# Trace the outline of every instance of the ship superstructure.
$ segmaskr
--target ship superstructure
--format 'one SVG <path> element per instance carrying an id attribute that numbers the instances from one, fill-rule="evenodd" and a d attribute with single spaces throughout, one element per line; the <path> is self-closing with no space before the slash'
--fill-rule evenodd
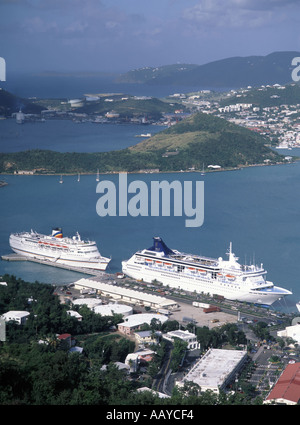
<path id="1" fill-rule="evenodd" d="M 15 233 L 10 235 L 9 242 L 12 250 L 18 254 L 26 257 L 38 259 L 74 267 L 86 268 L 98 270 L 105 270 L 111 259 L 102 256 L 99 252 L 95 241 L 88 241 L 82 240 L 78 232 L 72 238 L 68 237 L 64 237 L 61 228 L 54 228 L 51 235 L 43 235 L 32 230 L 29 232 Z"/>
<path id="2" fill-rule="evenodd" d="M 191 254 L 187 254 L 168 248 L 160 237 L 154 237 L 154 243 L 151 248 L 142 250 L 137 252 L 128 260 L 122 262 L 122 269 L 123 273 L 135 279 L 150 283 L 156 280 L 166 286 L 192 292 L 223 296 L 228 299 L 267 305 L 271 305 L 277 300 L 287 295 L 291 295 L 291 292 L 283 288 L 275 286 L 272 282 L 266 280 L 267 273 L 264 269 L 262 263 L 260 266 L 239 264 L 238 259 L 232 251 L 232 244 L 230 244 L 227 261 L 220 257 L 217 259 Z"/>

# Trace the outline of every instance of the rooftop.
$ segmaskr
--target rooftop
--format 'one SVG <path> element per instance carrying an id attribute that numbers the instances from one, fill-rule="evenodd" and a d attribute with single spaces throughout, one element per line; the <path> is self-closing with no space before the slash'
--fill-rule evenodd
<path id="1" fill-rule="evenodd" d="M 137 300 L 154 305 L 161 307 L 167 307 L 173 306 L 177 303 L 172 300 L 156 295 L 150 294 L 140 291 L 129 289 L 122 287 L 109 284 L 96 280 L 98 278 L 91 279 L 87 279 L 83 278 L 75 282 L 75 286 L 79 287 L 90 288 L 98 290 L 104 293 L 108 293 L 112 295 L 119 296 L 127 300 Z"/>
<path id="2" fill-rule="evenodd" d="M 125 325 L 129 327 L 133 327 L 146 323 L 150 325 L 152 320 L 155 319 L 163 323 L 165 322 L 169 319 L 165 316 L 160 314 L 156 314 L 146 313 L 144 314 L 136 314 L 126 317 L 124 322 L 120 323 L 121 325 Z"/>
<path id="3" fill-rule="evenodd" d="M 206 353 L 196 364 L 184 378 L 182 382 L 187 381 L 191 381 L 200 386 L 203 390 L 208 389 L 217 390 L 225 381 L 232 372 L 246 356 L 246 352 L 238 350 L 210 349 Z"/>
<path id="4" fill-rule="evenodd" d="M 274 387 L 271 391 L 266 399 L 266 403 L 275 400 L 279 401 L 296 404 L 299 403 L 300 397 L 300 362 L 292 364 L 288 364 L 278 380 Z"/>

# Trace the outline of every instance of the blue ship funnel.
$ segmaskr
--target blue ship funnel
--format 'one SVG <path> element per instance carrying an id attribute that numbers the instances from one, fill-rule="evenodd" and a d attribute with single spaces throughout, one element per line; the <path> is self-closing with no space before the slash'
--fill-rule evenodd
<path id="1" fill-rule="evenodd" d="M 147 250 L 158 252 L 163 252 L 165 256 L 166 255 L 170 255 L 175 253 L 169 248 L 167 246 L 164 242 L 160 237 L 154 237 L 153 239 L 154 243 L 152 247 Z"/>

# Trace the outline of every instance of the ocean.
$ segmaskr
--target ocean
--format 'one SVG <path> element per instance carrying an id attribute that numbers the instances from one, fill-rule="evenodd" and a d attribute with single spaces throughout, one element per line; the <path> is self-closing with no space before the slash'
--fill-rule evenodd
<path id="1" fill-rule="evenodd" d="M 96 191 L 96 180 L 94 175 L 83 175 L 78 183 L 77 176 L 64 176 L 64 184 L 59 184 L 59 176 L 5 176 L 8 185 L 0 189 L 1 209 L 0 240 L 0 256 L 11 252 L 8 242 L 10 233 L 33 229 L 41 233 L 50 234 L 52 227 L 62 227 L 65 235 L 72 236 L 77 230 L 83 239 L 96 240 L 100 251 L 104 255 L 112 258 L 108 271 L 114 273 L 121 270 L 121 261 L 128 258 L 138 249 L 149 248 L 152 244 L 152 237 L 161 236 L 168 246 L 186 252 L 197 253 L 208 256 L 225 258 L 231 241 L 233 245 L 233 252 L 239 257 L 242 263 L 263 263 L 268 273 L 267 278 L 277 284 L 293 291 L 293 296 L 287 297 L 283 302 L 292 307 L 300 298 L 299 275 L 300 270 L 299 255 L 300 232 L 299 219 L 300 203 L 298 195 L 300 187 L 300 162 L 289 165 L 284 165 L 246 168 L 238 171 L 208 173 L 203 177 L 199 173 L 141 174 L 128 174 L 128 182 L 135 180 L 145 181 L 149 185 L 152 180 L 181 181 L 204 181 L 205 192 L 204 201 L 205 216 L 203 226 L 191 228 L 185 226 L 185 217 L 174 217 L 171 210 L 170 217 L 112 216 L 101 217 L 97 214 L 96 205 L 100 195 Z M 61 284 L 74 282 L 82 276 L 76 273 L 28 262 L 12 262 L 0 261 L 0 274 L 8 273 L 19 276 L 26 280 Z M 118 175 L 102 175 L 100 180 L 111 180 L 118 186 Z"/>
<path id="2" fill-rule="evenodd" d="M 71 75 L 48 75 L 39 74 L 35 75 L 31 74 L 16 74 L 8 73 L 6 82 L 0 82 L 2 88 L 18 96 L 26 98 L 30 97 L 47 98 L 65 98 L 69 99 L 80 98 L 87 94 L 108 93 L 120 93 L 139 96 L 151 96 L 161 98 L 176 93 L 189 93 L 204 89 L 218 91 L 229 91 L 231 88 L 216 88 L 193 86 L 156 85 L 120 83 L 115 82 L 116 75 L 112 76 L 90 76 L 86 75 L 78 76 L 70 74 Z"/>
<path id="3" fill-rule="evenodd" d="M 275 304 L 276 308 L 287 308 L 291 311 L 296 311 L 295 304 L 300 298 L 299 276 L 300 272 L 299 250 L 300 242 L 300 162 L 283 165 L 245 168 L 241 170 L 209 173 L 202 177 L 200 173 L 128 174 L 128 181 L 143 180 L 149 187 L 152 180 L 180 181 L 182 185 L 187 181 L 204 181 L 204 222 L 201 227 L 185 227 L 185 217 L 163 216 L 153 217 L 111 216 L 101 217 L 97 214 L 96 205 L 100 195 L 96 191 L 96 175 L 82 175 L 79 183 L 76 176 L 64 176 L 64 184 L 59 184 L 59 176 L 0 176 L 7 181 L 8 185 L 0 189 L 1 220 L 0 225 L 0 255 L 11 253 L 8 241 L 10 233 L 33 230 L 50 235 L 52 227 L 62 227 L 64 235 L 72 236 L 78 231 L 83 239 L 96 240 L 100 253 L 112 259 L 107 271 L 113 273 L 121 270 L 121 261 L 128 258 L 137 250 L 151 247 L 153 236 L 161 236 L 169 247 L 182 251 L 214 257 L 226 257 L 230 242 L 241 263 L 262 263 L 268 272 L 267 279 L 282 287 L 293 291 L 293 295 Z M 122 148 L 138 142 L 134 136 L 143 132 L 141 126 L 119 125 L 96 125 L 89 123 L 78 124 L 70 121 L 51 121 L 44 123 L 16 124 L 14 120 L 0 121 L 0 152 L 37 148 L 64 151 L 89 152 Z M 59 284 L 71 283 L 80 278 L 82 274 L 29 262 L 14 262 L 0 261 L 0 275 L 7 273 L 15 275 L 25 280 Z M 118 175 L 101 175 L 100 179 L 118 182 Z M 299 155 L 299 149 L 281 153 Z"/>

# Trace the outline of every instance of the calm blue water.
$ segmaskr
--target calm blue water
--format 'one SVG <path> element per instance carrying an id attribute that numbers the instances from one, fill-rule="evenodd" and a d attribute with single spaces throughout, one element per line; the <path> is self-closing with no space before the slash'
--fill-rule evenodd
<path id="1" fill-rule="evenodd" d="M 16 123 L 15 119 L 7 119 L 5 120 L 0 120 L 0 152 L 13 152 L 22 151 L 30 149 L 43 149 L 52 150 L 60 152 L 101 152 L 122 149 L 134 145 L 144 139 L 135 137 L 136 136 L 148 132 L 152 134 L 162 131 L 165 127 L 154 125 L 117 124 L 97 124 L 89 122 L 78 123 L 68 120 L 47 120 L 44 122 L 27 122 L 21 125 Z"/>
<path id="2" fill-rule="evenodd" d="M 128 182 L 135 180 L 144 180 L 149 186 L 150 180 L 187 181 L 205 180 L 205 218 L 203 226 L 196 228 L 185 228 L 185 217 L 99 217 L 96 212 L 96 203 L 101 195 L 97 194 L 95 176 L 82 176 L 78 183 L 76 176 L 65 176 L 63 185 L 59 184 L 57 176 L 4 176 L 9 185 L 0 189 L 1 209 L 0 240 L 0 255 L 9 253 L 8 237 L 10 233 L 32 229 L 48 234 L 54 226 L 62 227 L 65 235 L 71 236 L 78 230 L 82 237 L 96 240 L 100 251 L 103 255 L 112 257 L 109 272 L 121 271 L 121 261 L 130 257 L 136 250 L 151 247 L 153 236 L 161 236 L 170 247 L 187 252 L 197 253 L 215 257 L 224 256 L 231 240 L 233 244 L 233 250 L 242 263 L 254 261 L 258 264 L 263 263 L 268 272 L 268 280 L 293 291 L 294 295 L 286 299 L 287 305 L 294 309 L 295 302 L 300 299 L 299 275 L 300 271 L 299 251 L 300 241 L 300 162 L 292 165 L 248 168 L 238 171 L 206 174 L 203 178 L 199 173 L 128 175 Z M 80 275 L 59 269 L 23 262 L 13 263 L 0 261 L 0 274 L 10 273 L 31 281 L 36 280 L 53 283 L 68 283 L 78 279 Z M 106 176 L 101 179 L 118 182 L 118 175 Z"/>

